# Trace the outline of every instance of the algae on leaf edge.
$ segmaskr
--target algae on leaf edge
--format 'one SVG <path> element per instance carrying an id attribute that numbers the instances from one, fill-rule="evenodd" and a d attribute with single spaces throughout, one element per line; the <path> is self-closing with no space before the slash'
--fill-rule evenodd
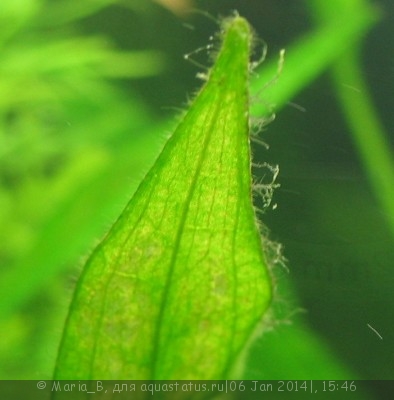
<path id="1" fill-rule="evenodd" d="M 252 37 L 249 25 L 243 18 L 236 16 L 223 22 L 223 42 L 215 63 L 208 75 L 207 81 L 185 114 L 154 165 L 123 212 L 101 244 L 96 248 L 86 265 L 77 286 L 66 323 L 55 372 L 55 379 L 221 379 L 229 377 L 237 359 L 268 307 L 271 295 L 270 279 L 252 204 L 249 138 L 249 116 L 248 71 Z"/>

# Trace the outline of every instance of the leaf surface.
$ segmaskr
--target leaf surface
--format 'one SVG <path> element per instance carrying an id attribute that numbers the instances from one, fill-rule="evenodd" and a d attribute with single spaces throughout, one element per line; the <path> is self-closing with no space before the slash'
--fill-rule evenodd
<path id="1" fill-rule="evenodd" d="M 235 363 L 268 306 L 271 298 L 270 280 L 252 203 L 249 140 L 249 97 L 248 90 L 249 56 L 252 37 L 249 25 L 243 18 L 236 16 L 223 22 L 222 47 L 203 87 L 185 114 L 154 165 L 109 233 L 89 259 L 77 286 L 64 332 L 55 373 L 55 379 L 222 379 L 230 376 Z"/>

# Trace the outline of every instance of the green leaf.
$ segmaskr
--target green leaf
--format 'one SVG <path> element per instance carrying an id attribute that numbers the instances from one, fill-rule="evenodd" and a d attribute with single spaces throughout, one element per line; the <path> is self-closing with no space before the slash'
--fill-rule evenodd
<path id="1" fill-rule="evenodd" d="M 284 67 L 279 80 L 273 85 L 267 85 L 277 74 L 278 68 L 276 60 L 272 63 L 263 65 L 262 71 L 258 71 L 257 78 L 251 82 L 251 90 L 252 96 L 262 95 L 264 99 L 268 100 L 270 107 L 267 108 L 267 102 L 255 102 L 252 108 L 252 115 L 269 115 L 273 113 L 271 107 L 277 110 L 283 107 L 299 92 L 306 87 L 332 64 L 346 53 L 353 46 L 362 39 L 366 32 L 374 26 L 380 17 L 379 9 L 369 5 L 354 10 L 350 13 L 341 12 L 341 17 L 331 21 L 321 26 L 312 33 L 294 42 L 286 51 L 286 58 Z M 323 2 L 331 5 L 332 2 Z M 337 5 L 337 9 L 342 8 Z"/>
<path id="2" fill-rule="evenodd" d="M 55 373 L 55 379 L 221 379 L 231 376 L 235 364 L 251 335 L 259 324 L 271 299 L 271 284 L 252 203 L 249 140 L 249 99 L 248 88 L 249 56 L 252 38 L 249 25 L 243 18 L 237 16 L 223 22 L 223 43 L 215 64 L 207 76 L 207 81 L 184 116 L 153 167 L 141 184 L 134 196 L 103 242 L 98 246 L 87 263 L 77 286 L 64 332 Z"/>

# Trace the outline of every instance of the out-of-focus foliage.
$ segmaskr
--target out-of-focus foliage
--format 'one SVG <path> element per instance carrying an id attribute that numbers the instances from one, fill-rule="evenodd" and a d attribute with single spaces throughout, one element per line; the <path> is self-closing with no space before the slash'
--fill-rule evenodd
<path id="1" fill-rule="evenodd" d="M 159 54 L 147 51 L 137 52 L 118 51 L 106 37 L 79 34 L 74 24 L 63 23 L 94 11 L 104 2 L 87 2 L 91 5 L 77 13 L 79 1 L 61 2 L 55 6 L 52 2 L 27 1 L 19 2 L 8 0 L 2 2 L 0 84 L 0 131 L 1 223 L 0 240 L 2 244 L 0 252 L 1 265 L 17 265 L 19 256 L 26 253 L 32 247 L 45 221 L 51 220 L 59 208 L 59 204 L 73 198 L 78 184 L 92 179 L 109 160 L 114 147 L 121 136 L 135 136 L 148 119 L 140 105 L 127 98 L 109 82 L 108 78 L 139 77 L 156 73 L 162 68 L 163 61 Z M 56 18 L 60 9 L 68 17 L 63 20 Z M 51 27 L 43 23 L 43 14 L 47 23 L 51 22 Z M 65 11 L 73 9 L 74 15 Z M 71 9 L 63 10 L 66 4 Z"/>
<path id="2" fill-rule="evenodd" d="M 333 74 L 333 79 L 337 87 L 337 95 L 342 104 L 342 108 L 347 118 L 347 122 L 351 129 L 352 136 L 370 183 L 377 199 L 386 213 L 389 226 L 394 238 L 394 159 L 390 150 L 390 140 L 379 118 L 378 112 L 375 108 L 366 82 L 363 76 L 363 71 L 360 65 L 361 55 L 361 44 L 355 46 L 336 62 L 332 70 Z M 368 2 L 361 0 L 337 0 L 328 2 L 315 0 L 311 2 L 311 9 L 316 20 L 322 25 L 336 20 L 336 10 L 340 8 L 352 14 L 365 7 L 367 12 Z M 343 90 L 342 86 L 344 81 L 357 88 L 356 93 L 348 90 Z"/>
<path id="3" fill-rule="evenodd" d="M 106 205 L 105 199 L 120 199 L 122 193 L 130 194 L 130 189 L 119 185 L 121 175 L 105 175 L 110 162 L 114 172 L 119 166 L 138 171 L 150 161 L 152 146 L 145 146 L 150 136 L 142 134 L 147 127 L 152 128 L 149 116 L 142 104 L 123 94 L 110 79 L 139 78 L 157 73 L 164 68 L 164 59 L 158 52 L 150 51 L 119 51 L 108 37 L 83 33 L 78 21 L 114 2 L 92 1 L 88 2 L 72 1 L 3 0 L 0 5 L 0 265 L 0 287 L 3 299 L 0 309 L 0 319 L 7 317 L 31 295 L 36 293 L 70 262 L 75 263 L 79 254 L 86 252 L 88 244 L 98 231 L 103 231 L 106 212 L 95 208 L 96 202 L 91 200 L 100 196 Z M 12 350 L 16 346 L 26 346 L 26 354 L 33 352 L 32 332 L 23 328 L 27 320 L 16 314 L 5 322 L 0 352 L 0 376 L 23 377 L 23 370 L 13 375 L 11 354 L 18 358 L 18 349 Z"/>

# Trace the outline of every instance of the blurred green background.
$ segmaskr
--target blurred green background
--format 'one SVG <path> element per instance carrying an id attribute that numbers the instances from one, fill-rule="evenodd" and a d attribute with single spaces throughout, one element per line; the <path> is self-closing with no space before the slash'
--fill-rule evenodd
<path id="1" fill-rule="evenodd" d="M 196 8 L 215 16 L 226 16 L 235 9 L 250 21 L 258 36 L 268 44 L 268 59 L 276 62 L 280 48 L 290 49 L 297 39 L 314 31 L 318 23 L 313 1 L 161 0 L 1 0 L 0 9 L 0 379 L 51 379 L 58 344 L 72 291 L 86 257 L 119 214 L 155 158 L 182 110 L 201 83 L 195 76 L 202 69 L 183 59 L 183 55 L 206 45 L 209 37 L 218 29 L 213 17 L 189 11 Z M 307 85 L 278 112 L 275 122 L 265 127 L 262 137 L 271 149 L 253 144 L 254 162 L 269 162 L 280 166 L 279 184 L 272 201 L 279 206 L 262 216 L 272 239 L 282 243 L 288 267 L 275 271 L 278 299 L 275 303 L 276 315 L 268 323 L 273 328 L 261 337 L 247 365 L 246 377 L 266 379 L 394 379 L 393 287 L 394 281 L 393 231 L 389 200 L 385 208 L 377 182 L 359 150 L 331 73 L 330 68 Z M 386 133 L 384 146 L 390 155 L 393 147 L 394 39 L 394 2 L 381 0 L 382 19 L 359 41 L 361 53 L 359 68 L 370 92 L 375 112 Z M 343 80 L 342 88 L 357 97 L 364 89 Z M 357 5 L 357 1 L 336 0 L 334 19 L 342 15 L 341 3 Z M 203 50 L 192 56 L 201 64 L 209 66 L 207 51 Z M 270 103 L 263 90 L 258 101 Z M 381 333 L 382 341 L 368 324 Z"/>

